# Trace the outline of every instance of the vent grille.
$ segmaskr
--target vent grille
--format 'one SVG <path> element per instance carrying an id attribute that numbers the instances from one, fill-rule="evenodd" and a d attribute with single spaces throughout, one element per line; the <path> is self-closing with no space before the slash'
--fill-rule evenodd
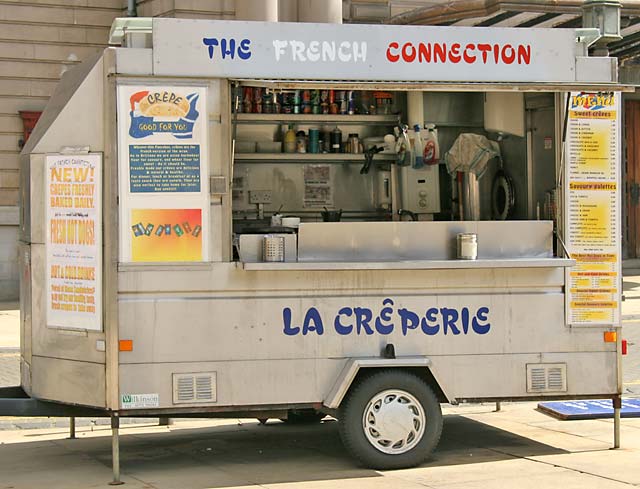
<path id="1" fill-rule="evenodd" d="M 216 402 L 216 372 L 208 373 L 187 373 L 173 374 L 173 404 L 203 402 Z"/>
<path id="2" fill-rule="evenodd" d="M 527 392 L 531 393 L 550 392 L 567 392 L 566 364 L 527 364 Z"/>

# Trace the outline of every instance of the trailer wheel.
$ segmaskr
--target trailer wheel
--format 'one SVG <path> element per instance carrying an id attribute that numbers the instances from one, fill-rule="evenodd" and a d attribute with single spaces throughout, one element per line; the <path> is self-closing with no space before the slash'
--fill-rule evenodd
<path id="1" fill-rule="evenodd" d="M 350 391 L 340 407 L 340 436 L 347 450 L 366 467 L 378 469 L 392 469 L 416 466 L 425 460 L 438 444 L 442 429 L 442 415 L 440 405 L 432 389 L 416 375 L 401 370 L 384 370 L 365 378 Z"/>

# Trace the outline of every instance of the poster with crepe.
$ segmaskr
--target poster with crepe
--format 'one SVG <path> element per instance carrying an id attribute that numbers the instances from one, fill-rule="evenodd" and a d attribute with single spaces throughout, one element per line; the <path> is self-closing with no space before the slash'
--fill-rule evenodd
<path id="1" fill-rule="evenodd" d="M 206 114 L 206 88 L 193 86 L 155 86 L 123 85 L 118 88 L 118 109 L 120 160 L 121 234 L 121 261 L 126 262 L 178 262 L 206 260 L 208 201 Z"/>

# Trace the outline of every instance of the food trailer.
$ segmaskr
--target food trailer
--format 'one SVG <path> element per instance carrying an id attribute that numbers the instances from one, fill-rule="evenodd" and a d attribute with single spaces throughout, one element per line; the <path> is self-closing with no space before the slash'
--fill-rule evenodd
<path id="1" fill-rule="evenodd" d="M 209 416 L 314 421 L 327 414 L 337 417 L 345 446 L 363 465 L 382 469 L 419 465 L 437 445 L 442 431 L 441 403 L 541 399 L 610 398 L 620 408 L 620 91 L 615 58 L 588 56 L 597 29 L 531 29 L 304 24 L 142 18 L 115 20 L 110 47 L 65 75 L 21 155 L 21 384 L 26 393 L 37 400 L 98 410 L 111 416 L 116 436 L 119 416 Z"/>

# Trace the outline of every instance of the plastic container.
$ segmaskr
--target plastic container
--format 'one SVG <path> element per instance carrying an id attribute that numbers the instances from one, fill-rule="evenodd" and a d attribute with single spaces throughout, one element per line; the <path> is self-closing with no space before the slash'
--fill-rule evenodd
<path id="1" fill-rule="evenodd" d="M 319 129 L 315 128 L 310 128 L 308 132 L 309 136 L 308 148 L 308 152 L 316 154 L 321 152 L 320 143 L 320 133 Z"/>
<path id="2" fill-rule="evenodd" d="M 421 136 L 420 131 L 420 127 L 417 123 L 414 127 L 413 149 L 415 156 L 415 158 L 412 163 L 413 168 L 418 169 L 424 167 L 424 142 Z"/>
<path id="3" fill-rule="evenodd" d="M 296 153 L 306 153 L 307 151 L 307 146 L 306 137 L 304 131 L 301 130 L 296 133 L 296 137 L 295 144 Z"/>
<path id="4" fill-rule="evenodd" d="M 477 234 L 473 233 L 458 233 L 457 236 L 457 258 L 464 260 L 477 260 L 477 253 L 478 249 L 477 244 Z"/>
<path id="5" fill-rule="evenodd" d="M 434 165 L 439 163 L 440 157 L 440 153 L 437 135 L 437 131 L 434 124 L 427 124 L 427 131 L 425 135 L 424 142 L 423 156 L 424 164 L 429 165 Z"/>

